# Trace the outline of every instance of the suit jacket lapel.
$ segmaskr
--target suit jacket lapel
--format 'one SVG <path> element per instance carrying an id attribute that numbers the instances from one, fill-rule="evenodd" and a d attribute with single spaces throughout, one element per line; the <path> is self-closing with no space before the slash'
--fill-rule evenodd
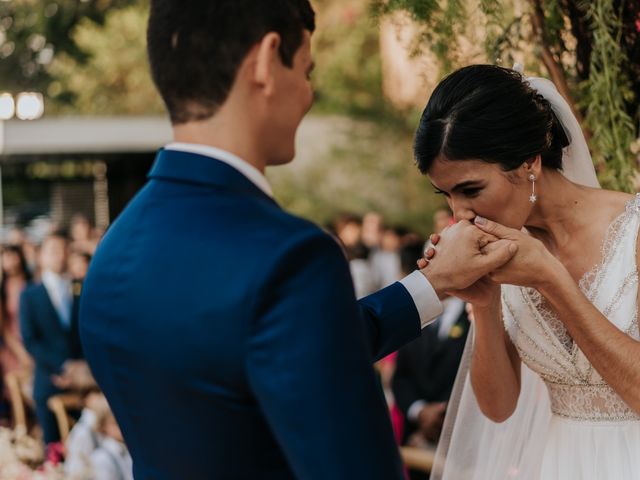
<path id="1" fill-rule="evenodd" d="M 60 315 L 56 309 L 54 305 L 44 284 L 41 284 L 41 305 L 44 312 L 48 311 L 49 315 L 46 317 L 56 321 L 51 322 L 54 324 L 55 328 L 61 331 L 64 331 L 64 327 Z"/>
<path id="2" fill-rule="evenodd" d="M 261 198 L 277 205 L 274 199 L 268 195 L 240 172 L 228 164 L 210 157 L 193 153 L 169 150 L 159 150 L 154 164 L 149 174 L 149 178 L 214 187 Z"/>

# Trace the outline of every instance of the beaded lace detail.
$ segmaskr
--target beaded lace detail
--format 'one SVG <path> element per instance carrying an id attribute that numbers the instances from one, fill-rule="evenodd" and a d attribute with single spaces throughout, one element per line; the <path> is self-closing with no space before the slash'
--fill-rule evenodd
<path id="1" fill-rule="evenodd" d="M 503 286 L 503 311 L 505 326 L 524 363 L 544 379 L 549 392 L 552 413 L 563 417 L 585 421 L 617 421 L 640 420 L 640 415 L 631 409 L 601 377 L 575 343 L 558 317 L 543 296 L 536 289 L 511 286 Z M 612 323 L 635 339 L 640 339 L 637 309 L 638 277 L 636 258 L 638 231 L 640 224 L 640 194 L 626 204 L 625 211 L 610 224 L 604 239 L 602 249 L 602 261 L 586 273 L 578 284 L 585 295 Z"/>
<path id="2" fill-rule="evenodd" d="M 547 381 L 546 384 L 550 395 L 551 409 L 553 413 L 560 416 L 577 420 L 600 421 L 617 421 L 640 420 L 640 417 L 627 404 L 623 402 L 614 390 L 608 384 L 596 385 L 569 385 L 552 383 Z"/>

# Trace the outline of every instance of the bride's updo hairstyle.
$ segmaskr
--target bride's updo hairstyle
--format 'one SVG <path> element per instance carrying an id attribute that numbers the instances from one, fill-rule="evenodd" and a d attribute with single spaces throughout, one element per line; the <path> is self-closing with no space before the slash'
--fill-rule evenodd
<path id="1" fill-rule="evenodd" d="M 569 140 L 548 101 L 528 84 L 517 71 L 493 65 L 472 65 L 458 70 L 445 78 L 435 89 L 423 113 L 416 135 L 414 148 L 418 168 L 425 175 L 437 158 L 449 160 L 479 160 L 500 165 L 504 171 L 510 171 L 518 168 L 525 162 L 541 155 L 543 167 L 562 170 L 562 149 L 569 145 Z"/>

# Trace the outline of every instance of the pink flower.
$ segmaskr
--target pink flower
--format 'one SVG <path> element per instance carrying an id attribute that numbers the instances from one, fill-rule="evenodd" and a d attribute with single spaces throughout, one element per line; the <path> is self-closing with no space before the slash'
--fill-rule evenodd
<path id="1" fill-rule="evenodd" d="M 640 17 L 636 20 L 635 24 L 637 31 L 640 32 Z"/>
<path id="2" fill-rule="evenodd" d="M 58 465 L 64 458 L 64 445 L 60 442 L 55 443 L 51 443 L 47 445 L 46 454 L 46 458 L 48 463 L 52 464 L 54 466 Z"/>

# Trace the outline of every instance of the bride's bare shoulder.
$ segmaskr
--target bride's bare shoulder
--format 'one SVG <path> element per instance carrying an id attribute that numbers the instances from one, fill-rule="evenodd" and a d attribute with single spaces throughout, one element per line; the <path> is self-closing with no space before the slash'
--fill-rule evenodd
<path id="1" fill-rule="evenodd" d="M 608 190 L 598 190 L 596 199 L 599 205 L 609 214 L 608 216 L 614 217 L 623 212 L 628 202 L 633 200 L 637 195 L 623 192 Z"/>

